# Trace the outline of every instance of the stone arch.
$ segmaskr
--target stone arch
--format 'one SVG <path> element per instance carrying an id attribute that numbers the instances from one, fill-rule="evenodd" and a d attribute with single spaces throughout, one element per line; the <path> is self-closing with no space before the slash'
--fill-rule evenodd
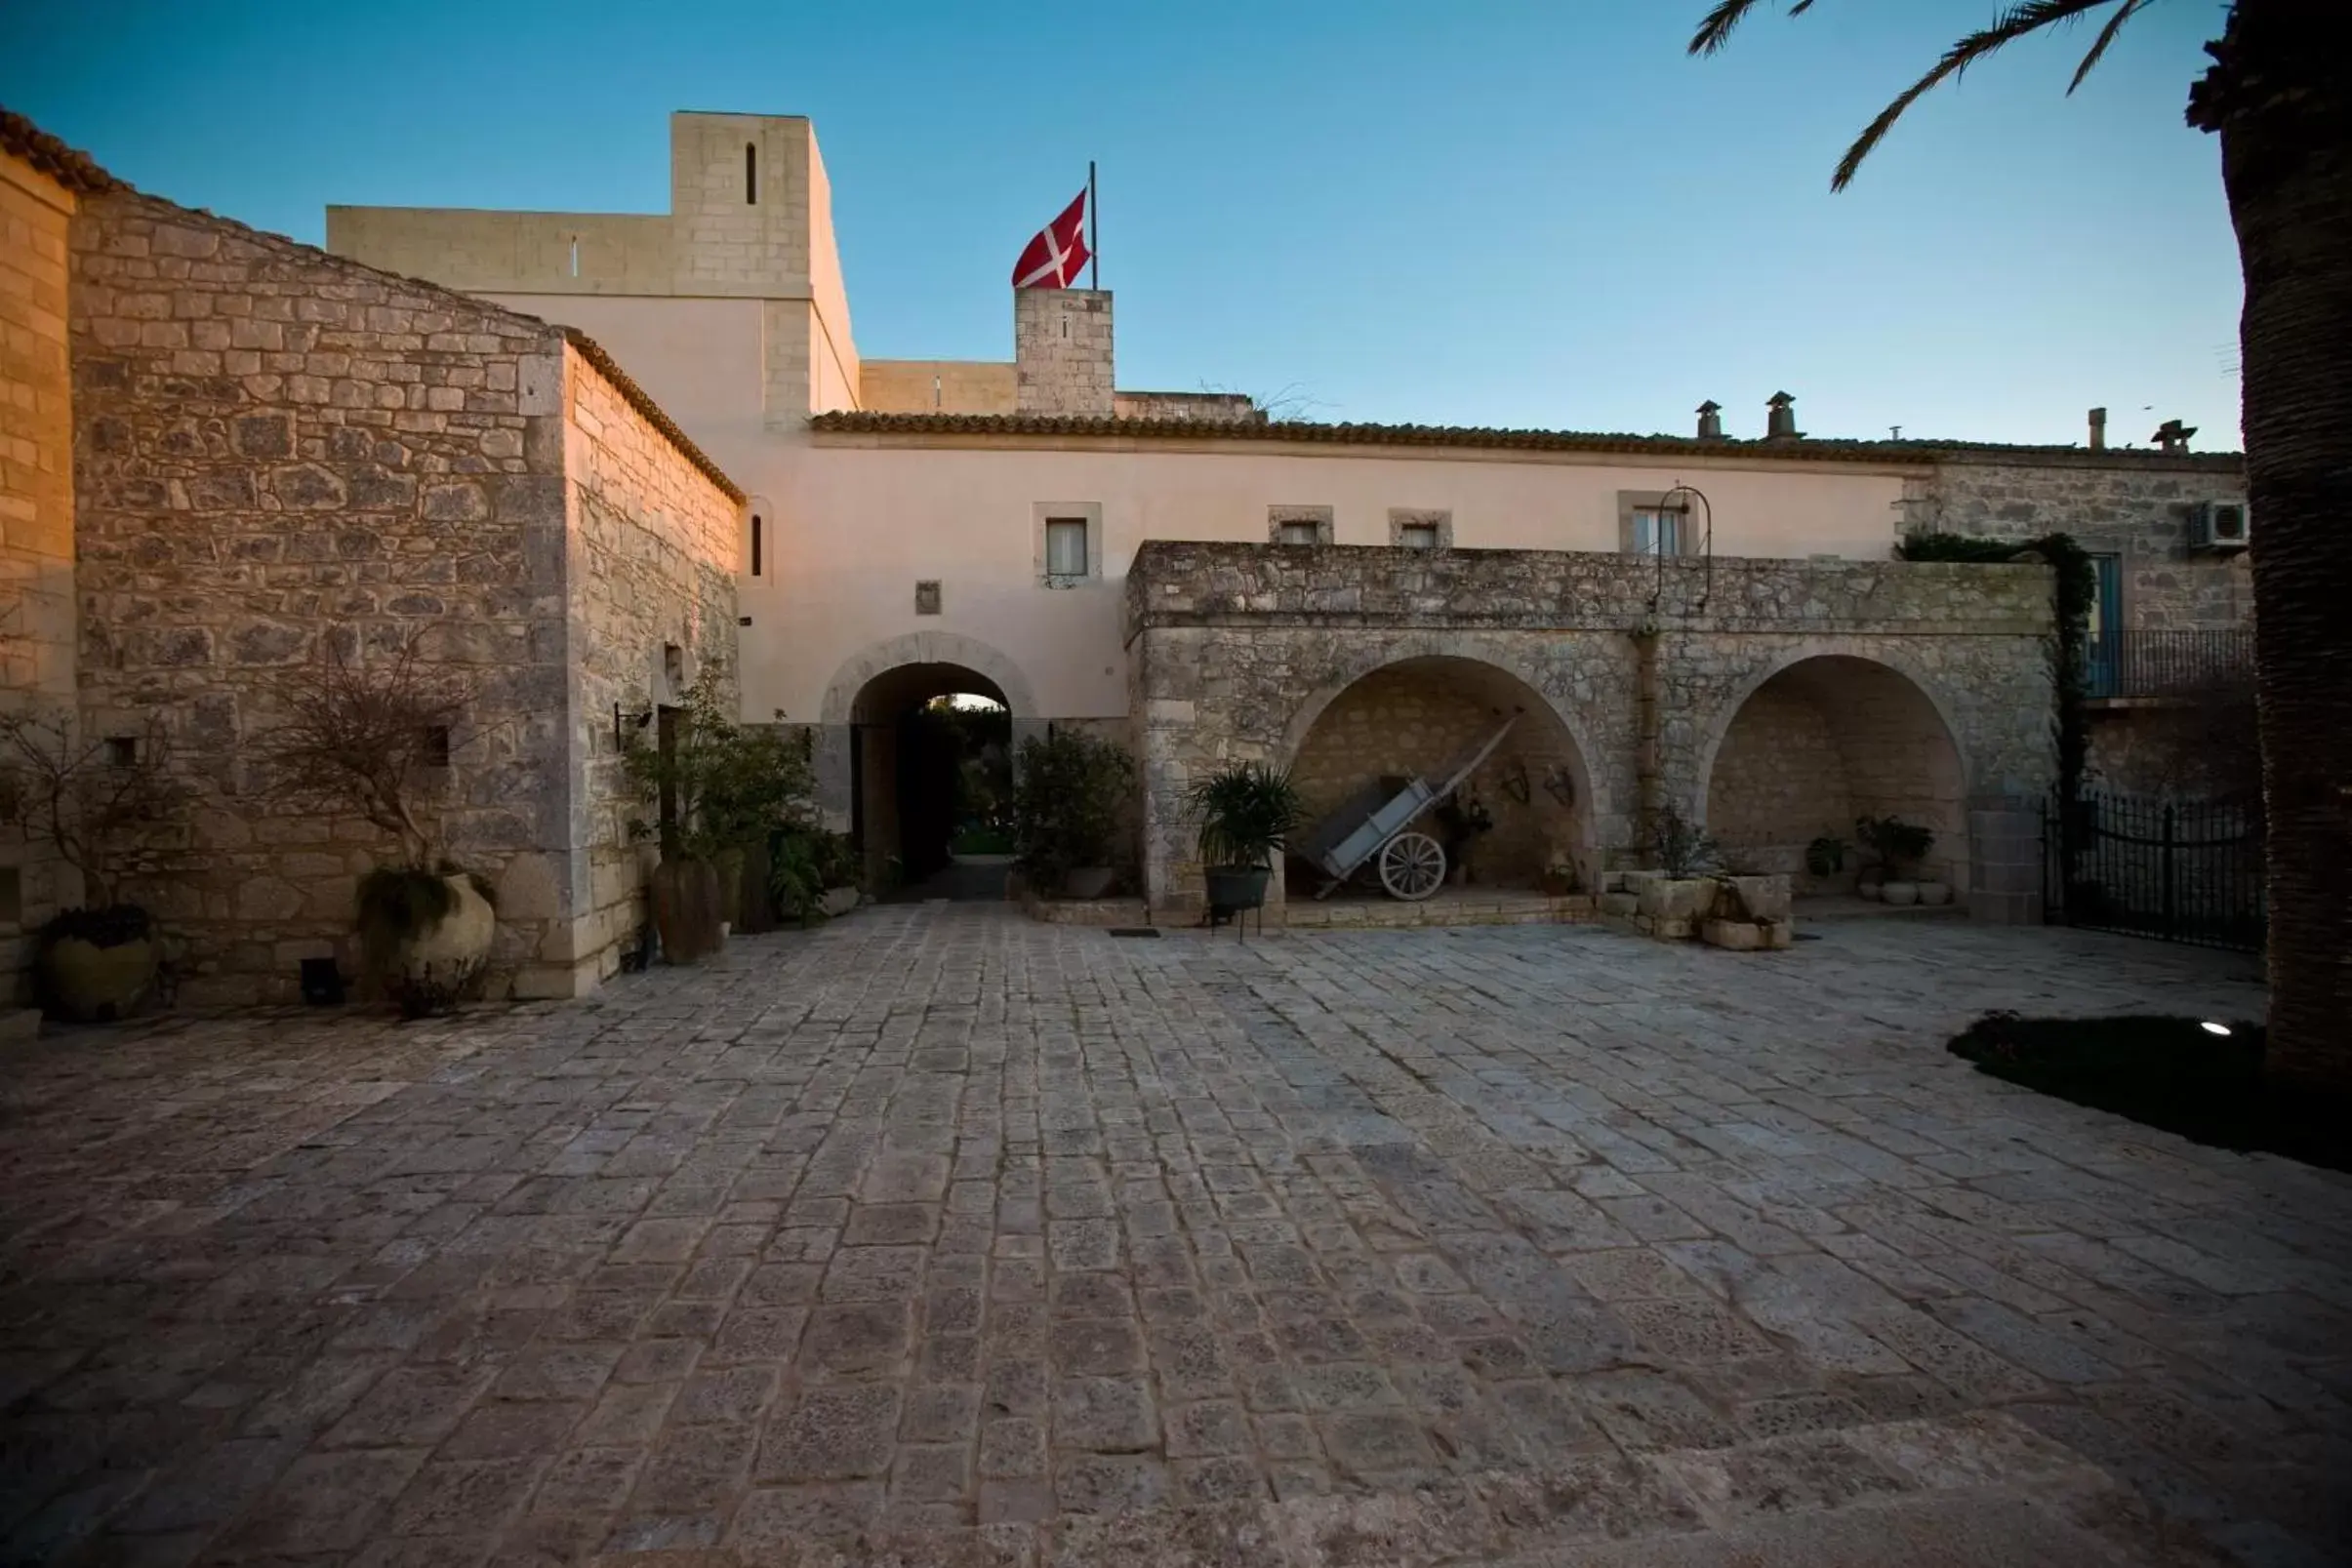
<path id="1" fill-rule="evenodd" d="M 1561 726 L 1574 746 L 1578 799 L 1589 803 L 1589 818 L 1598 823 L 1611 812 L 1606 781 L 1591 764 L 1597 753 L 1582 716 L 1556 700 L 1543 686 L 1538 671 L 1508 649 L 1472 636 L 1432 633 L 1385 640 L 1373 648 L 1352 649 L 1337 663 L 1337 674 L 1310 692 L 1292 714 L 1281 739 L 1276 761 L 1284 767 L 1293 766 L 1310 732 L 1331 704 L 1352 686 L 1383 668 L 1409 661 L 1447 659 L 1490 666 L 1527 690 Z"/>
<path id="2" fill-rule="evenodd" d="M 1475 840 L 1473 873 L 1493 886 L 1536 885 L 1548 864 L 1573 863 L 1589 886 L 1598 869 L 1596 827 L 1603 805 L 1595 799 L 1593 771 L 1576 724 L 1514 662 L 1472 638 L 1404 638 L 1348 661 L 1341 677 L 1316 689 L 1294 713 L 1282 739 L 1278 761 L 1290 769 L 1318 823 L 1379 789 L 1381 780 L 1431 774 L 1488 733 L 1505 713 L 1521 714 L 1510 735 L 1473 777 L 1471 786 L 1495 819 L 1493 829 Z M 1563 774 L 1566 790 L 1554 789 Z"/>
<path id="3" fill-rule="evenodd" d="M 1711 721 L 1697 756 L 1691 815 L 1719 838 L 1729 858 L 1751 869 L 1805 876 L 1804 847 L 1816 835 L 1854 840 L 1854 817 L 1894 815 L 1929 825 L 1936 835 L 1928 871 L 1965 893 L 1968 884 L 1967 804 L 1972 774 L 1960 730 L 1931 681 L 1905 657 L 1872 645 L 1826 639 L 1784 648 L 1743 679 Z M 1836 886 L 1849 885 L 1858 859 L 1849 857 Z"/>
<path id="4" fill-rule="evenodd" d="M 1033 689 L 1018 665 L 1009 658 L 989 645 L 953 632 L 913 632 L 871 645 L 842 663 L 825 693 L 819 721 L 829 725 L 852 723 L 860 696 L 875 678 L 903 665 L 956 666 L 982 676 L 995 689 L 1016 722 L 1035 719 L 1038 715 Z"/>
<path id="5" fill-rule="evenodd" d="M 933 698 L 968 692 L 1002 704 L 1010 720 L 1005 750 L 1038 727 L 1034 691 L 1014 662 L 986 644 L 953 633 L 921 631 L 874 644 L 843 663 L 826 693 L 821 710 L 825 744 L 834 757 L 822 767 L 821 792 L 831 821 L 849 831 L 859 846 L 869 889 L 883 890 L 905 879 L 918 881 L 946 864 L 955 760 L 935 750 L 938 736 L 911 718 L 912 710 Z"/>

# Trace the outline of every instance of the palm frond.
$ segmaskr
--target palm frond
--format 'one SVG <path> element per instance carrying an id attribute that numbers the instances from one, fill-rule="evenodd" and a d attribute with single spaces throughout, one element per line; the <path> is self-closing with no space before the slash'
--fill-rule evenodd
<path id="1" fill-rule="evenodd" d="M 2151 0 L 2125 0 L 2124 4 L 2105 23 L 2074 74 L 2067 89 L 2068 97 L 2073 94 L 2099 62 L 2125 24 L 2136 14 L 2149 4 Z"/>
<path id="2" fill-rule="evenodd" d="M 1687 53 L 1693 57 L 1717 54 L 1725 46 L 1731 33 L 1761 0 L 1719 0 L 1700 23 L 1687 47 Z M 1811 7 L 1815 0 L 1794 0 L 1789 9 L 1790 17 L 1801 15 Z"/>
<path id="3" fill-rule="evenodd" d="M 1833 191 L 1845 189 L 1859 167 L 1911 105 L 1942 82 L 1959 77 L 1969 66 L 2009 42 L 2061 21 L 2069 20 L 2119 0 L 2023 0 L 2000 15 L 1992 24 L 1957 41 L 1929 71 L 1883 109 L 1842 157 L 1832 181 Z"/>

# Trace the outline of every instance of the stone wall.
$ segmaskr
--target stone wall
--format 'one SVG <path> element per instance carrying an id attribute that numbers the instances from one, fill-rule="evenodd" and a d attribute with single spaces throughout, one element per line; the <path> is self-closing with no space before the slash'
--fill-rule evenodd
<path id="1" fill-rule="evenodd" d="M 1120 390 L 1114 395 L 1113 413 L 1116 419 L 1151 422 L 1174 421 L 1189 423 L 1264 423 L 1267 417 L 1247 394 L 1213 392 L 1156 392 Z"/>
<path id="2" fill-rule="evenodd" d="M 2246 500 L 2243 459 L 2235 454 L 2183 455 L 2175 459 L 2148 453 L 1972 454 L 1964 449 L 1943 457 L 1929 476 L 1909 482 L 1902 506 L 1903 532 L 1941 531 L 1985 538 L 2027 539 L 2053 531 L 2069 532 L 2087 550 L 2120 556 L 2123 629 L 2221 631 L 2250 624 L 2253 607 L 2247 556 L 2195 553 L 2189 547 L 2189 514 L 2200 502 Z"/>
<path id="3" fill-rule="evenodd" d="M 1008 415 L 1017 411 L 1015 368 L 1011 362 L 907 360 L 881 360 L 867 357 L 861 361 L 858 404 L 862 410 L 881 413 Z"/>
<path id="4" fill-rule="evenodd" d="M 1294 762 L 1322 713 L 1358 680 L 1405 660 L 1443 658 L 1482 663 L 1526 687 L 1548 706 L 1573 749 L 1581 854 L 1598 869 L 1644 860 L 1644 831 L 1666 805 L 1703 820 L 1708 784 L 1741 705 L 1779 671 L 1823 656 L 1868 661 L 1919 689 L 1952 738 L 1966 797 L 2039 798 L 2051 780 L 2050 571 L 2039 566 L 1728 560 L 1657 563 L 1588 553 L 1276 546 L 1148 542 L 1127 579 L 1127 625 L 1145 784 L 1147 874 L 1154 903 L 1179 906 L 1198 896 L 1180 796 L 1192 779 L 1228 761 Z"/>
<path id="5" fill-rule="evenodd" d="M 659 483 L 611 481 L 598 446 L 639 450 L 556 327 L 156 200 L 125 194 L 91 199 L 73 226 L 71 294 L 84 719 L 103 732 L 133 733 L 158 715 L 199 793 L 192 874 L 139 890 L 188 945 L 182 996 L 197 1003 L 285 999 L 299 960 L 345 945 L 356 879 L 390 848 L 361 822 L 298 814 L 263 794 L 253 753 L 280 710 L 283 679 L 335 644 L 365 661 L 413 645 L 426 665 L 464 672 L 480 692 L 444 769 L 426 787 L 454 858 L 508 890 L 495 963 L 502 979 L 543 991 L 599 954 L 573 927 L 594 919 L 580 822 L 596 814 L 578 752 L 603 649 L 627 616 L 571 596 L 603 523 L 582 494 L 614 495 L 659 537 L 684 512 L 701 557 L 710 500 L 671 501 Z M 623 537 L 621 555 L 659 559 L 642 539 Z M 705 493 L 719 486 L 678 454 Z"/>
<path id="6" fill-rule="evenodd" d="M 76 197 L 60 182 L 13 156 L 0 154 L 0 706 L 68 719 L 73 700 L 73 520 L 66 317 L 68 225 Z M 19 998 L 32 951 L 30 933 L 80 892 L 49 849 L 27 843 L 17 829 L 0 827 L 0 1014 Z"/>
<path id="7" fill-rule="evenodd" d="M 1022 414 L 1108 417 L 1114 413 L 1113 298 L 1109 291 L 1015 288 L 1016 409 Z"/>
<path id="8" fill-rule="evenodd" d="M 614 973 L 645 919 L 643 885 L 657 856 L 631 833 L 630 824 L 652 813 L 629 787 L 612 714 L 617 704 L 626 719 L 683 697 L 675 681 L 690 682 L 704 663 L 716 661 L 731 691 L 738 666 L 737 588 L 742 536 L 739 505 L 595 366 L 567 344 L 565 372 L 567 511 L 565 635 L 569 656 L 569 789 L 572 811 L 563 882 L 542 890 L 535 865 L 515 868 L 501 909 L 536 910 L 546 893 L 560 893 L 548 914 L 569 916 L 517 980 L 517 991 L 538 995 L 579 995 Z"/>

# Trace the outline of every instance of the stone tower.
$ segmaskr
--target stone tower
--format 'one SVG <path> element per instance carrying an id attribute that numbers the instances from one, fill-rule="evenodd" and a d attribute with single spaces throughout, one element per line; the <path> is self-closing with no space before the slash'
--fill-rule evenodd
<path id="1" fill-rule="evenodd" d="M 1015 289 L 1016 408 L 1018 413 L 1109 419 L 1114 416 L 1113 302 L 1110 291 L 1064 289 Z"/>

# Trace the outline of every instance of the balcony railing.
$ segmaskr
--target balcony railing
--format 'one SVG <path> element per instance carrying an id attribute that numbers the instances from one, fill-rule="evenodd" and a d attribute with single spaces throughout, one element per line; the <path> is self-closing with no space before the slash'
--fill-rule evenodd
<path id="1" fill-rule="evenodd" d="M 2191 696 L 2227 687 L 2251 678 L 2254 645 L 2251 630 L 2190 631 L 2118 630 L 2092 635 L 2085 645 L 2083 659 L 2085 696 L 2095 699 Z"/>

